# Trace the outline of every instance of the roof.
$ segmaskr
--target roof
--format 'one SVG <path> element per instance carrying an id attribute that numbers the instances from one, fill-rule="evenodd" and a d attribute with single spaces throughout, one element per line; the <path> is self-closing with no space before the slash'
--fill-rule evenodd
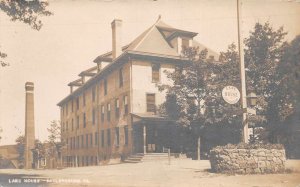
<path id="1" fill-rule="evenodd" d="M 131 113 L 132 116 L 139 119 L 146 121 L 150 121 L 165 122 L 175 122 L 175 121 L 167 117 L 161 116 L 151 113 Z"/>
<path id="2" fill-rule="evenodd" d="M 96 79 L 100 77 L 107 72 L 117 65 L 121 58 L 125 58 L 126 54 L 127 56 L 132 55 L 142 57 L 161 58 L 169 60 L 169 61 L 174 60 L 176 61 L 186 59 L 179 54 L 178 54 L 176 49 L 170 44 L 170 40 L 171 40 L 173 36 L 178 35 L 187 36 L 192 38 L 198 34 L 198 33 L 183 30 L 171 27 L 165 23 L 159 18 L 155 23 L 141 34 L 129 44 L 122 47 L 122 54 L 118 57 L 116 59 L 112 59 L 112 53 L 111 51 L 98 56 L 98 57 L 93 61 L 97 63 L 102 62 L 111 62 L 106 67 L 96 74 L 91 78 L 84 84 L 57 104 L 60 106 L 67 100 L 71 98 L 76 95 L 78 91 L 89 85 Z M 200 50 L 207 48 L 198 42 L 194 42 L 195 46 L 199 46 Z M 209 55 L 217 56 L 217 53 L 210 49 L 207 50 Z"/>

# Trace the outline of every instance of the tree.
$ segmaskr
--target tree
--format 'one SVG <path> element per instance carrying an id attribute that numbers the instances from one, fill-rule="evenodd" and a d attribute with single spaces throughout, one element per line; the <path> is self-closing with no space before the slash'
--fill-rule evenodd
<path id="1" fill-rule="evenodd" d="M 25 160 L 25 156 L 24 158 L 25 154 L 24 156 L 25 152 L 25 137 L 26 136 L 22 135 L 18 137 L 15 141 L 17 144 L 18 157 L 18 161 L 19 165 L 18 166 L 19 168 L 23 168 L 25 163 L 24 164 Z"/>
<path id="2" fill-rule="evenodd" d="M 278 136 L 285 137 L 280 139 L 281 143 L 288 144 L 293 138 L 293 129 L 296 124 L 299 124 L 300 108 L 300 81 L 299 77 L 300 73 L 300 67 L 299 63 L 300 59 L 300 36 L 297 36 L 291 43 L 285 46 L 283 54 L 281 58 L 280 64 L 276 67 L 276 85 L 274 93 L 270 99 L 270 102 L 268 106 L 268 118 L 273 123 L 268 126 L 270 133 L 269 137 L 272 142 L 278 142 Z M 298 115 L 298 121 L 296 120 Z"/>
<path id="3" fill-rule="evenodd" d="M 2 10 L 6 15 L 10 17 L 11 21 L 20 21 L 28 25 L 35 30 L 40 30 L 43 26 L 42 22 L 39 18 L 39 17 L 44 16 L 49 16 L 53 14 L 45 8 L 50 4 L 46 1 L 34 0 L 0 0 L 0 10 Z M 0 51 L 0 63 L 2 67 L 4 67 L 10 65 L 6 62 L 4 60 L 7 56 L 7 54 L 3 52 Z"/>
<path id="4" fill-rule="evenodd" d="M 50 128 L 47 128 L 48 132 L 50 133 L 48 137 L 48 141 L 50 144 L 50 150 L 47 151 L 49 151 L 49 155 L 53 158 L 59 157 L 62 165 L 62 157 L 61 153 L 62 149 L 65 144 L 66 143 L 62 141 L 61 136 L 61 127 L 59 122 L 54 120 L 50 122 Z"/>
<path id="5" fill-rule="evenodd" d="M 19 168 L 23 168 L 25 163 L 25 137 L 24 135 L 20 135 L 15 141 L 17 144 L 18 160 L 19 164 L 18 166 Z M 45 158 L 45 149 L 44 145 L 40 140 L 36 139 L 35 142 L 35 146 L 33 150 L 32 149 L 33 157 L 33 162 L 35 163 L 42 158 Z"/>
<path id="6" fill-rule="evenodd" d="M 187 61 L 180 66 L 175 67 L 175 71 L 171 72 L 165 72 L 167 76 L 173 83 L 173 85 L 160 85 L 158 86 L 161 91 L 166 90 L 166 101 L 160 108 L 161 113 L 167 115 L 176 121 L 179 126 L 191 129 L 195 132 L 197 128 L 195 135 L 199 137 L 197 139 L 198 159 L 200 159 L 200 154 L 201 134 L 205 125 L 213 123 L 220 120 L 218 115 L 214 115 L 218 109 L 216 106 L 218 94 L 212 90 L 216 89 L 216 85 L 212 84 L 212 80 L 216 81 L 217 77 L 215 75 L 216 65 L 213 58 L 208 57 L 206 49 L 201 51 L 197 47 L 187 48 L 183 49 L 183 54 Z"/>
<path id="7" fill-rule="evenodd" d="M 276 92 L 276 88 L 278 87 L 276 75 L 276 71 L 279 64 L 280 64 L 286 42 L 283 40 L 287 33 L 285 33 L 282 26 L 278 30 L 274 30 L 271 26 L 269 22 L 264 23 L 266 24 L 255 23 L 254 30 L 250 32 L 250 36 L 244 40 L 245 46 L 245 65 L 247 70 L 246 74 L 247 82 L 247 87 L 248 91 L 254 91 L 258 96 L 258 104 L 256 108 L 259 114 L 263 115 L 267 115 L 268 104 L 270 101 L 272 95 Z M 273 119 L 269 118 L 270 122 Z"/>
<path id="8" fill-rule="evenodd" d="M 41 160 L 46 158 L 46 151 L 45 144 L 40 141 L 41 140 L 36 139 L 35 142 L 35 148 L 31 151 L 33 151 L 33 157 L 34 163 L 37 163 L 37 168 L 41 167 L 40 166 L 40 162 Z"/>

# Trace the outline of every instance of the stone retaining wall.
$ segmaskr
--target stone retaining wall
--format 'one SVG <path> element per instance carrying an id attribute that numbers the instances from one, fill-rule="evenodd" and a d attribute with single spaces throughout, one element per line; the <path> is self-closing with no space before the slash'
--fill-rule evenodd
<path id="1" fill-rule="evenodd" d="M 261 148 L 255 149 L 240 149 L 216 148 L 210 151 L 210 159 L 211 167 L 214 172 L 227 173 L 249 174 L 252 173 L 277 173 L 284 172 L 285 168 L 285 163 L 286 159 L 285 154 L 285 149 L 265 149 Z"/>

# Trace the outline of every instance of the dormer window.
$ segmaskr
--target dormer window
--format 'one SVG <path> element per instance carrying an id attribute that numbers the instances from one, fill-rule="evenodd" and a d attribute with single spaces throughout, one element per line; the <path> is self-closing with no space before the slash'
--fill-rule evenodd
<path id="1" fill-rule="evenodd" d="M 182 38 L 182 48 L 186 48 L 191 47 L 189 43 L 190 39 L 184 38 Z"/>

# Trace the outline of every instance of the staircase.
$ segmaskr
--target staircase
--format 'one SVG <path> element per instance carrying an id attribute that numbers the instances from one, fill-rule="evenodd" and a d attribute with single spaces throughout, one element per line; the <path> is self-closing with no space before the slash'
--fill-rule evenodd
<path id="1" fill-rule="evenodd" d="M 122 162 L 127 163 L 135 163 L 144 162 L 159 161 L 168 160 L 168 153 L 147 153 L 145 154 L 141 153 L 137 153 L 135 154 L 130 156 Z"/>
<path id="2" fill-rule="evenodd" d="M 142 153 L 137 153 L 132 155 L 131 155 L 124 160 L 123 162 L 126 163 L 137 163 L 141 162 L 141 161 L 143 158 L 144 154 Z"/>

